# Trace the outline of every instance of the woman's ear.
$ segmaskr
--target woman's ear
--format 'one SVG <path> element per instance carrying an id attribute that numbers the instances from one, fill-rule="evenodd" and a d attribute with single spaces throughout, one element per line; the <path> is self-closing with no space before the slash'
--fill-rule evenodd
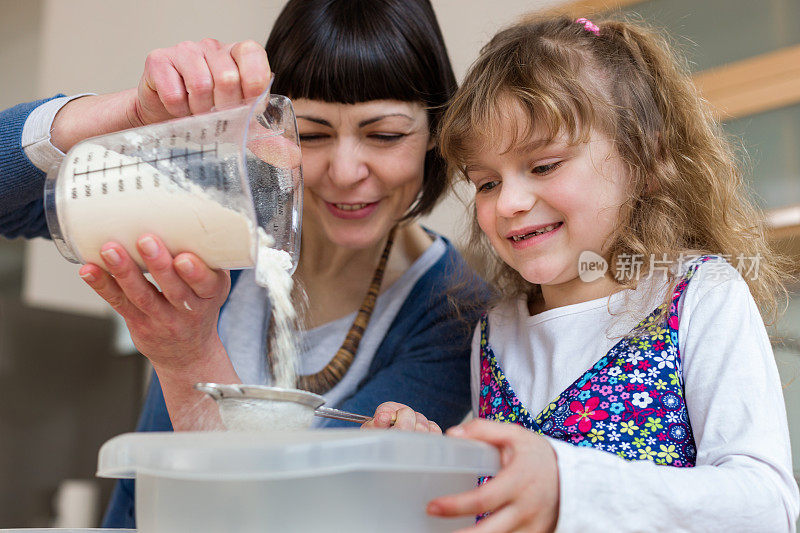
<path id="1" fill-rule="evenodd" d="M 436 142 L 437 140 L 435 136 L 436 135 L 431 134 L 430 133 L 428 142 L 426 148 L 426 152 L 431 150 L 436 146 Z"/>

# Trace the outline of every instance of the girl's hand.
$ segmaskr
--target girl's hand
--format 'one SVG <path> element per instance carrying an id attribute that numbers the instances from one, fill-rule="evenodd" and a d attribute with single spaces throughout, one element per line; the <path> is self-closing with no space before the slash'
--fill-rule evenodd
<path id="1" fill-rule="evenodd" d="M 135 120 L 144 125 L 172 118 L 205 112 L 213 108 L 237 104 L 248 98 L 256 97 L 266 90 L 271 74 L 265 50 L 261 45 L 251 40 L 230 44 L 221 43 L 214 39 L 204 39 L 198 42 L 186 41 L 174 46 L 150 52 L 145 61 L 144 71 L 140 80 L 134 110 Z"/>
<path id="2" fill-rule="evenodd" d="M 134 261 L 121 245 L 112 242 L 102 246 L 101 255 L 109 272 L 93 264 L 84 265 L 79 272 L 83 279 L 124 318 L 136 348 L 150 359 L 160 376 L 185 375 L 188 380 L 203 377 L 195 374 L 215 368 L 223 368 L 227 371 L 227 356 L 217 333 L 217 322 L 220 309 L 230 290 L 230 278 L 228 272 L 211 270 L 195 254 L 183 253 L 173 258 L 160 239 L 153 235 L 144 235 L 138 241 L 137 248 L 160 291 L 146 279 Z"/>
<path id="3" fill-rule="evenodd" d="M 553 532 L 557 524 L 559 508 L 559 491 L 558 470 L 555 452 L 545 438 L 516 425 L 478 419 L 448 430 L 447 436 L 473 439 L 489 443 L 500 449 L 501 469 L 497 476 L 476 488 L 460 494 L 438 498 L 429 503 L 427 511 L 431 515 L 444 517 L 471 516 L 492 512 L 468 531 L 479 532 Z"/>
<path id="4" fill-rule="evenodd" d="M 410 407 L 396 402 L 385 402 L 378 406 L 372 419 L 363 424 L 361 428 L 372 429 L 385 429 L 394 428 L 399 430 L 438 434 L 442 433 L 441 429 L 435 422 L 427 420 L 425 416 L 412 410 Z"/>

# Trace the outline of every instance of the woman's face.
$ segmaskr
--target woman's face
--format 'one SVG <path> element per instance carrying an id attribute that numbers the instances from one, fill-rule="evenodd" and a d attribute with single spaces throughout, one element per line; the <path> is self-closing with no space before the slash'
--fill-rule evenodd
<path id="1" fill-rule="evenodd" d="M 373 246 L 383 240 L 399 218 L 403 216 L 416 198 L 422 186 L 425 155 L 432 146 L 425 109 L 418 103 L 389 100 L 371 101 L 352 105 L 304 99 L 293 100 L 299 130 L 303 162 L 304 194 L 304 232 L 316 232 L 335 245 L 356 249 Z"/>

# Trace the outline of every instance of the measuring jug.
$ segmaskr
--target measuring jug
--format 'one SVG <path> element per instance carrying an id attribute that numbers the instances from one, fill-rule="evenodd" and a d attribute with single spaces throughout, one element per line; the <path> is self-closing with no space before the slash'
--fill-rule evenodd
<path id="1" fill-rule="evenodd" d="M 44 196 L 47 223 L 52 237 L 60 253 L 71 262 L 104 265 L 99 254 L 102 245 L 110 241 L 120 242 L 142 269 L 146 268 L 135 246 L 137 239 L 146 232 L 159 236 L 173 255 L 183 252 L 193 252 L 212 268 L 236 269 L 255 267 L 259 248 L 282 254 L 281 262 L 291 274 L 296 266 L 299 252 L 302 204 L 302 181 L 300 152 L 295 115 L 289 99 L 267 92 L 245 104 L 87 139 L 71 148 L 61 164 L 48 172 Z"/>

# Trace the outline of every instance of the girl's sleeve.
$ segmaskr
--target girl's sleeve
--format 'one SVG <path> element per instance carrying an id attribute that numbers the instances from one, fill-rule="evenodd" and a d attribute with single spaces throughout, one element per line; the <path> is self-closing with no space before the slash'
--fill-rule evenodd
<path id="1" fill-rule="evenodd" d="M 697 464 L 691 468 L 660 466 L 648 461 L 626 461 L 610 453 L 576 446 L 550 438 L 558 459 L 560 490 L 560 511 L 557 531 L 733 531 L 766 532 L 794 531 L 800 505 L 797 483 L 793 477 L 790 445 L 782 387 L 765 327 L 745 281 L 729 266 L 725 281 L 707 284 L 710 269 L 706 268 L 705 281 L 693 280 L 684 296 L 679 333 L 679 345 L 683 362 L 686 404 L 697 447 Z"/>

